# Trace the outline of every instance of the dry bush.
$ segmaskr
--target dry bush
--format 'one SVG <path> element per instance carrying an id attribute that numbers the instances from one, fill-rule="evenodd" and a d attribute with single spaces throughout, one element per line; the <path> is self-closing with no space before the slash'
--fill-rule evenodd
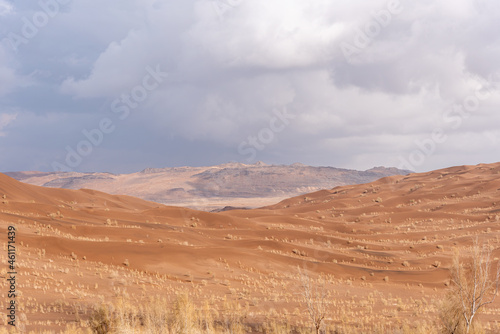
<path id="1" fill-rule="evenodd" d="M 451 270 L 451 277 L 452 283 L 451 290 L 446 301 L 443 305 L 441 319 L 443 333 L 478 333 L 481 331 L 475 320 L 477 315 L 485 306 L 494 302 L 498 292 L 500 280 L 500 267 L 497 262 L 496 270 L 492 272 L 492 252 L 488 245 L 479 245 L 477 237 L 473 242 L 471 258 L 467 261 L 461 261 L 460 253 L 456 252 Z"/>
<path id="2" fill-rule="evenodd" d="M 108 306 L 102 305 L 95 308 L 92 312 L 89 321 L 89 326 L 93 333 L 98 334 L 103 334 L 110 333 L 115 323 L 112 309 Z"/>
<path id="3" fill-rule="evenodd" d="M 317 285 L 314 284 L 308 274 L 300 270 L 300 267 L 298 268 L 300 276 L 302 288 L 302 294 L 303 300 L 306 305 L 308 314 L 316 334 L 319 334 L 323 328 L 324 320 L 326 316 L 327 309 L 327 305 L 325 283 L 324 279 L 320 278 Z"/>

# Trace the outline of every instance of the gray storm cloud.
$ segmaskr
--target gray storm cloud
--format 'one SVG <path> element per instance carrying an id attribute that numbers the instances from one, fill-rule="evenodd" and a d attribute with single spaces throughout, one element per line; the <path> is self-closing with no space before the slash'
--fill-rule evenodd
<path id="1" fill-rule="evenodd" d="M 17 115 L 0 139 L 2 156 L 16 156 L 0 162 L 1 170 L 52 169 L 54 161 L 67 166 L 68 147 L 82 158 L 71 169 L 125 171 L 143 167 L 188 164 L 202 165 L 233 160 L 244 162 L 259 160 L 275 163 L 301 162 L 363 169 L 378 165 L 410 167 L 415 170 L 427 170 L 457 164 L 469 164 L 499 160 L 492 152 L 498 145 L 499 74 L 500 44 L 498 33 L 500 5 L 492 0 L 426 1 L 315 1 L 211 0 L 189 1 L 109 1 L 97 3 L 92 2 L 46 0 L 21 8 L 15 2 L 0 1 L 2 44 L 0 51 L 0 115 Z M 293 115 L 283 128 L 272 120 L 278 110 Z M 51 131 L 48 142 L 33 155 L 32 144 L 44 135 L 44 131 Z M 50 119 L 45 128 L 33 128 L 33 117 Z M 25 102 L 37 96 L 45 96 L 48 101 L 45 106 Z M 28 39 L 22 34 L 30 23 L 38 32 Z M 22 136 L 25 150 L 8 148 Z M 102 127 L 103 118 L 110 121 L 114 131 Z M 166 74 L 157 82 L 151 70 Z M 47 23 L 38 17 L 47 12 Z M 80 145 L 84 140 L 92 146 Z"/>

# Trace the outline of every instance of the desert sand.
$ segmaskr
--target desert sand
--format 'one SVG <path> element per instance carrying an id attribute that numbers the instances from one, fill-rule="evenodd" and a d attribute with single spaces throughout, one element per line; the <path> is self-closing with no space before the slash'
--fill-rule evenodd
<path id="1" fill-rule="evenodd" d="M 181 291 L 186 291 L 196 303 L 208 302 L 212 308 L 222 310 L 228 301 L 238 303 L 244 309 L 246 322 L 256 324 L 270 320 L 308 326 L 307 313 L 301 295 L 299 268 L 315 281 L 321 273 L 325 279 L 329 311 L 325 323 L 329 326 L 345 326 L 369 333 L 378 322 L 388 327 L 435 321 L 439 305 L 450 286 L 450 269 L 455 248 L 466 252 L 475 236 L 492 247 L 494 258 L 500 257 L 500 163 L 474 166 L 461 166 L 424 173 L 386 177 L 371 183 L 335 187 L 284 200 L 276 204 L 256 209 L 213 213 L 168 206 L 127 196 L 111 195 L 94 190 L 75 190 L 48 188 L 24 184 L 0 173 L 0 233 L 4 249 L 0 256 L 2 264 L 0 276 L 7 275 L 7 227 L 16 227 L 18 325 L 27 330 L 59 330 L 70 324 L 84 327 L 93 306 L 117 300 L 124 296 L 133 303 L 144 303 L 153 296 L 162 296 L 168 301 L 173 301 Z M 500 298 L 479 316 L 486 330 L 493 333 L 499 331 Z M 2 310 L 6 307 L 8 283 L 1 279 Z M 0 325 L 6 326 L 6 319 L 2 316 Z"/>

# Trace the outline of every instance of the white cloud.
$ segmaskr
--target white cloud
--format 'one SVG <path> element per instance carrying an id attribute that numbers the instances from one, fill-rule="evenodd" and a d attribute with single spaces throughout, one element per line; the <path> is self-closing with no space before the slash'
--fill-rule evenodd
<path id="1" fill-rule="evenodd" d="M 0 137 L 4 137 L 7 136 L 7 133 L 3 131 L 6 127 L 16 120 L 16 119 L 18 115 L 17 113 L 13 114 L 9 114 L 5 113 L 4 114 L 0 114 Z"/>
<path id="2" fill-rule="evenodd" d="M 9 15 L 10 14 L 13 12 L 13 6 L 6 0 L 0 0 L 0 17 Z"/>
<path id="3" fill-rule="evenodd" d="M 31 84 L 32 80 L 28 76 L 20 75 L 16 72 L 16 68 L 20 65 L 14 58 L 14 57 L 6 52 L 4 46 L 0 43 L 0 96 L 5 95 L 14 91 L 20 87 L 24 87 Z"/>

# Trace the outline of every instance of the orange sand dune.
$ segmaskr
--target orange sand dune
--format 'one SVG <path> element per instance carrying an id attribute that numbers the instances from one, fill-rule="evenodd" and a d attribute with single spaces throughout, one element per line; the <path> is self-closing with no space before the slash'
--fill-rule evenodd
<path id="1" fill-rule="evenodd" d="M 109 195 L 95 190 L 73 190 L 46 188 L 24 184 L 0 173 L 0 235 L 4 235 L 1 276 L 7 273 L 7 226 L 16 226 L 19 312 L 27 329 L 58 329 L 77 319 L 83 326 L 89 306 L 126 294 L 139 303 L 150 295 L 164 295 L 171 300 L 182 289 L 190 290 L 199 301 L 215 296 L 213 307 L 218 308 L 223 297 L 247 303 L 252 318 L 264 317 L 273 309 L 291 314 L 297 310 L 296 318 L 304 320 L 304 306 L 300 301 L 300 281 L 297 267 L 302 267 L 314 277 L 319 274 L 327 275 L 329 292 L 332 303 L 332 316 L 327 320 L 333 323 L 346 316 L 354 323 L 382 317 L 394 322 L 393 314 L 402 319 L 431 319 L 436 307 L 427 306 L 442 299 L 449 283 L 449 272 L 454 248 L 467 249 L 475 236 L 494 247 L 494 257 L 500 257 L 500 163 L 487 165 L 455 167 L 426 173 L 387 177 L 368 184 L 338 187 L 292 198 L 264 208 L 211 213 L 162 205 L 127 196 Z M 499 316 L 499 301 L 482 318 L 487 324 Z M 2 280 L 1 291 L 6 291 L 7 283 Z M 339 315 L 339 305 L 345 314 Z"/>

